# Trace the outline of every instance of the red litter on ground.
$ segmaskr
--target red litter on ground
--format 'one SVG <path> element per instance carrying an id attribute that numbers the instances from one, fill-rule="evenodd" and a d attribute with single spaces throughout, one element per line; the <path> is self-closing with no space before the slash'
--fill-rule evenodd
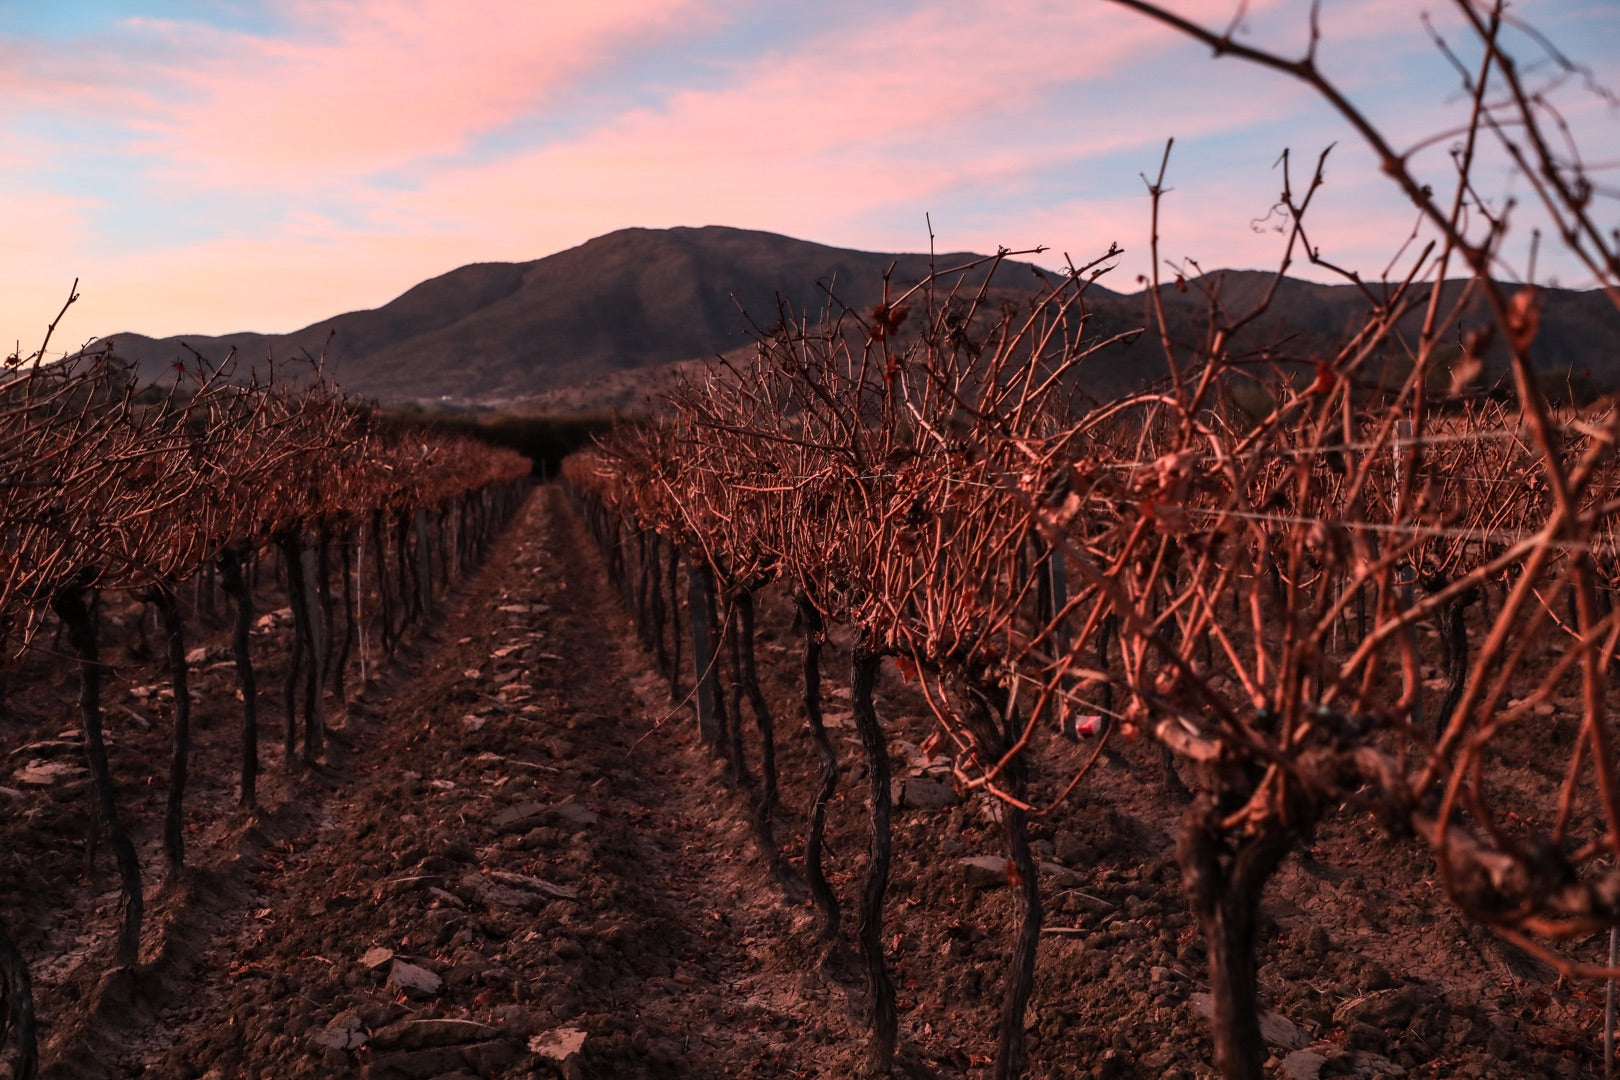
<path id="1" fill-rule="evenodd" d="M 1102 734 L 1103 726 L 1103 717 L 1099 715 L 1080 715 L 1065 717 L 1063 734 L 1069 738 L 1077 741 L 1081 736 L 1092 737 Z"/>

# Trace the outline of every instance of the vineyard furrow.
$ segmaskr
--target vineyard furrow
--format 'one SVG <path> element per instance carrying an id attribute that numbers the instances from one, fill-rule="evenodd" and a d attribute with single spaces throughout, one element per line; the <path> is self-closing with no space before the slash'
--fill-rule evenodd
<path id="1" fill-rule="evenodd" d="M 814 974 L 790 942 L 815 940 L 810 912 L 786 906 L 732 797 L 713 780 L 685 722 L 656 726 L 667 706 L 663 683 L 626 641 L 622 617 L 576 520 L 555 488 L 534 495 L 482 574 L 441 624 L 388 696 L 369 702 L 326 794 L 327 814 L 271 836 L 251 860 L 249 908 L 225 924 L 157 1027 L 162 1040 L 131 1047 L 124 1064 L 166 1076 L 342 1076 L 366 1063 L 373 1077 L 450 1074 L 552 1075 L 528 1044 L 584 1031 L 585 1076 L 720 1076 L 728 1063 L 751 1062 L 760 1075 L 810 1075 L 804 1031 L 820 1026 L 829 1041 L 845 1035 L 843 991 Z M 397 992 L 388 981 L 395 961 L 425 967 L 443 981 L 437 993 Z M 385 962 L 366 961 L 374 948 L 394 954 Z"/>

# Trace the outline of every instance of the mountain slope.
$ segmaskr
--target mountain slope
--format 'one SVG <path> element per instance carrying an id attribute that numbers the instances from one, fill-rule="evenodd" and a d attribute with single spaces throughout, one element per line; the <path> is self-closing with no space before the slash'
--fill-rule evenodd
<path id="1" fill-rule="evenodd" d="M 828 304 L 828 289 L 855 310 L 866 311 L 882 297 L 885 272 L 898 291 L 928 274 L 930 257 L 845 250 L 762 232 L 712 226 L 663 230 L 625 229 L 534 262 L 472 264 L 423 282 L 379 309 L 342 314 L 286 335 L 243 334 L 154 340 L 137 334 L 113 334 L 114 350 L 152 381 L 168 377 L 176 360 L 189 361 L 188 345 L 216 363 L 235 348 L 243 365 L 262 365 L 268 357 L 297 369 L 304 354 L 325 356 L 328 370 L 348 391 L 389 403 L 442 400 L 499 405 L 530 400 L 591 400 L 583 388 L 612 384 L 621 400 L 635 373 L 724 353 L 750 342 L 750 321 L 767 325 L 777 320 L 780 300 L 796 315 L 818 317 Z M 1235 347 L 1267 362 L 1272 355 L 1300 361 L 1331 353 L 1362 321 L 1370 305 L 1356 286 L 1282 281 L 1269 311 L 1248 328 Z M 1588 372 L 1598 386 L 1620 385 L 1620 316 L 1602 294 L 1547 290 L 1543 330 L 1536 347 L 1537 364 L 1552 371 Z M 1255 271 L 1219 271 L 1162 291 L 1174 339 L 1199 340 L 1207 325 L 1206 293 L 1216 288 L 1229 315 L 1246 311 L 1269 289 L 1272 275 Z M 1110 398 L 1158 377 L 1166 370 L 1155 334 L 1099 357 L 1084 376 L 1090 394 Z M 1087 334 L 1095 339 L 1151 323 L 1144 293 L 1128 296 L 1092 286 Z M 996 278 L 998 294 L 1015 299 L 1035 291 L 1034 266 L 1004 263 Z M 941 269 L 960 265 L 979 257 L 955 252 L 932 260 Z M 1477 303 L 1464 316 L 1465 328 L 1487 320 Z M 1400 324 L 1403 334 L 1415 335 L 1421 312 Z M 984 266 L 963 276 L 969 286 L 983 282 Z"/>
<path id="2" fill-rule="evenodd" d="M 818 314 L 829 302 L 823 281 L 854 308 L 867 308 L 881 297 L 883 274 L 892 267 L 895 286 L 908 286 L 928 274 L 929 256 L 881 254 L 838 249 L 770 234 L 718 227 L 618 231 L 559 254 L 524 264 L 473 264 L 422 283 L 379 309 L 336 316 L 287 335 L 236 334 L 213 338 L 181 337 L 157 340 L 126 332 L 112 336 L 116 351 L 149 378 L 161 378 L 187 353 L 182 342 L 216 361 L 235 348 L 244 363 L 325 353 L 328 369 L 348 391 L 388 401 L 450 397 L 466 400 L 509 399 L 565 386 L 615 371 L 715 355 L 749 342 L 749 321 L 774 322 L 780 296 L 795 312 Z M 975 257 L 957 253 L 938 256 L 937 265 L 948 268 Z"/>

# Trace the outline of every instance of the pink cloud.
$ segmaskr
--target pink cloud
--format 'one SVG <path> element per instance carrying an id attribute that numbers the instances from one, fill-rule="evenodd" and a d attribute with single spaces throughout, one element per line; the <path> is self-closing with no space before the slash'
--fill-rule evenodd
<path id="1" fill-rule="evenodd" d="M 292 37 L 269 39 L 177 23 L 144 22 L 143 29 L 175 43 L 196 43 L 192 61 L 168 71 L 182 100 L 147 120 L 145 149 L 167 158 L 188 181 L 234 187 L 307 187 L 312 177 L 331 179 L 358 176 L 464 150 L 470 139 L 545 105 L 551 93 L 621 45 L 667 32 L 701 17 L 696 1 L 604 0 L 583 6 L 487 4 L 482 12 L 460 0 L 359 0 L 338 6 L 297 0 L 286 7 L 298 30 Z"/>
<path id="2" fill-rule="evenodd" d="M 356 0 L 342 5 L 286 0 L 293 34 L 264 38 L 187 23 L 132 19 L 130 26 L 165 46 L 169 57 L 152 76 L 169 85 L 168 103 L 144 110 L 142 149 L 170 162 L 168 173 L 188 184 L 307 191 L 313 177 L 329 183 L 456 155 L 476 136 L 544 110 L 560 91 L 624 45 L 645 45 L 725 18 L 703 0 L 617 0 L 560 10 L 556 5 L 493 5 L 481 15 L 459 0 Z M 1161 27 L 1112 6 L 1020 0 L 992 5 L 940 4 L 892 17 L 879 8 L 858 23 L 846 22 L 809 41 L 792 41 L 745 65 L 751 96 L 728 95 L 732 114 L 715 118 L 718 128 L 745 139 L 786 126 L 797 137 L 832 141 L 927 135 L 919 122 L 938 110 L 962 116 L 987 107 L 1012 108 L 1035 101 L 1055 81 L 1117 69 L 1167 37 Z M 1185 6 L 1193 15 L 1214 19 L 1227 14 L 1231 0 L 1203 0 Z M 679 95 L 658 111 L 681 113 L 685 100 Z M 695 131 L 698 142 L 709 142 L 723 131 Z"/>
<path id="3" fill-rule="evenodd" d="M 964 184 L 1003 184 L 1067 161 L 1161 141 L 1165 132 L 1215 132 L 1262 119 L 1279 106 L 1275 97 L 1247 92 L 1227 101 L 1151 87 L 1133 107 L 1089 111 L 1059 133 L 1022 130 L 1027 115 L 1076 74 L 1065 64 L 1079 35 L 1092 42 L 1083 68 L 1103 96 L 1111 70 L 1138 57 L 1158 29 L 1123 12 L 1063 9 L 1049 20 L 1024 10 L 927 12 L 867 23 L 859 34 L 835 33 L 737 67 L 726 87 L 677 94 L 657 108 L 638 110 L 574 140 L 486 164 L 444 167 L 425 177 L 419 191 L 390 195 L 378 210 L 377 224 L 398 229 L 428 221 L 475 228 L 490 206 L 500 206 L 508 244 L 563 225 L 577 240 L 618 225 L 712 221 L 785 228 L 810 236 L 880 205 L 910 204 L 916 226 L 931 197 Z M 983 40 L 1000 32 L 996 50 L 983 49 Z"/>
<path id="4" fill-rule="evenodd" d="M 284 0 L 293 32 L 271 40 L 189 24 L 140 22 L 126 29 L 161 47 L 150 63 L 91 67 L 115 81 L 77 85 L 74 109 L 113 109 L 121 85 L 138 94 L 139 128 L 171 194 L 203 190 L 218 201 L 243 192 L 244 220 L 264 218 L 278 199 L 292 209 L 261 230 L 111 256 L 86 226 L 87 201 L 39 196 L 40 215 L 21 229 L 31 264 L 0 273 L 26 328 L 49 317 L 74 273 L 85 273 L 85 302 L 72 318 L 95 334 L 124 329 L 152 333 L 290 330 L 341 310 L 380 305 L 418 281 L 470 261 L 532 259 L 624 226 L 731 224 L 868 249 L 917 249 L 927 243 L 922 214 L 933 209 L 944 249 L 1044 243 L 1090 258 L 1116 239 L 1142 260 L 1148 209 L 1135 171 L 1152 171 L 1166 135 L 1181 136 L 1164 223 L 1166 257 L 1195 256 L 1207 267 L 1274 265 L 1278 238 L 1247 226 L 1270 205 L 1279 178 L 1268 168 L 1288 133 L 1252 161 L 1254 143 L 1222 160 L 1194 160 L 1185 137 L 1212 139 L 1309 112 L 1298 161 L 1342 137 L 1312 235 L 1326 253 L 1371 274 L 1381 271 L 1409 218 L 1357 146 L 1295 82 L 1232 60 L 1213 60 L 1172 31 L 1113 4 L 1020 0 L 993 5 L 958 0 L 893 14 L 882 7 L 730 62 L 706 88 L 678 90 L 656 103 L 491 161 L 464 153 L 477 136 L 542 113 L 622 50 L 678 40 L 724 21 L 728 0 L 610 0 L 564 16 L 551 5 L 493 5 L 485 16 L 451 0 Z M 1029 177 L 1094 167 L 1103 154 L 1134 161 L 1101 198 L 1025 201 Z M 1326 31 L 1334 41 L 1368 42 L 1392 24 L 1416 24 L 1408 0 L 1379 0 L 1363 5 L 1327 5 Z M 1301 5 L 1274 0 L 1253 5 L 1254 39 L 1292 51 L 1305 41 Z M 22 81 L 39 109 L 71 71 L 38 63 Z M 1444 102 L 1415 101 L 1395 119 L 1402 131 L 1431 132 L 1440 121 Z M 936 212 L 967 189 L 991 193 L 968 229 Z M 1202 0 L 1176 9 L 1213 27 L 1230 20 L 1234 0 Z M 324 217 L 310 193 L 342 192 L 364 224 Z M 412 189 L 374 189 L 366 178 L 397 169 Z M 1125 289 L 1146 263 L 1127 261 L 1110 285 Z M 1356 68 L 1347 75 L 1377 88 L 1373 74 Z M 17 300 L 27 277 L 40 291 Z"/>
<path id="5" fill-rule="evenodd" d="M 469 261 L 534 258 L 626 225 L 726 224 L 782 231 L 830 243 L 915 249 L 926 243 L 921 214 L 961 184 L 995 187 L 1080 156 L 1151 144 L 1154 152 L 1165 131 L 1212 131 L 1264 117 L 1277 103 L 1258 93 L 1224 101 L 1194 94 L 1149 93 L 1156 108 L 1151 128 L 1143 127 L 1138 109 L 1101 109 L 1074 118 L 1073 131 L 1020 134 L 1019 119 L 1080 72 L 1100 85 L 1174 38 L 1122 10 L 1010 3 L 992 11 L 975 6 L 869 18 L 857 33 L 841 27 L 735 65 L 721 88 L 680 93 L 571 140 L 490 163 L 442 165 L 421 173 L 417 190 L 365 192 L 371 224 L 360 231 L 303 210 L 257 237 L 225 237 L 134 256 L 93 259 L 98 302 L 85 308 L 98 333 L 127 328 L 149 333 L 287 330 L 345 308 L 379 305 L 417 281 Z M 266 132 L 304 116 L 326 99 L 295 87 L 286 102 L 232 104 L 273 93 L 263 80 L 285 52 L 290 69 L 350 57 L 350 83 L 410 50 L 386 42 L 419 41 L 432 30 L 431 12 L 415 7 L 407 19 L 332 28 L 333 45 L 266 45 L 246 62 L 239 87 L 209 82 L 209 95 L 164 131 L 179 182 L 227 182 L 217 171 L 239 170 L 254 183 L 301 185 L 453 143 L 526 105 L 502 90 L 453 114 L 411 114 L 403 100 L 371 142 L 335 148 L 336 163 L 297 141 L 310 134 L 297 127 L 210 166 L 204 152 L 242 110 L 264 109 Z M 1018 210 L 1017 236 L 949 233 L 941 239 L 951 249 L 1042 242 L 1083 246 L 1096 233 L 1049 232 L 1040 218 Z M 344 131 L 380 103 L 366 99 L 327 104 Z M 873 229 L 872 214 L 893 207 L 903 222 Z M 1077 41 L 1086 41 L 1083 64 L 1075 62 Z M 450 77 L 442 72 L 423 82 L 430 88 Z M 1225 12 L 1225 0 L 1211 0 L 1205 9 Z M 491 65 L 520 63 L 516 53 Z"/>

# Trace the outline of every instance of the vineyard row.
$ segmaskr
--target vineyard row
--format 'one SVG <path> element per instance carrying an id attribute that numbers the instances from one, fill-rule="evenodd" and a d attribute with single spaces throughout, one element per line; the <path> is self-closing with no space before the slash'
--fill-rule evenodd
<path id="1" fill-rule="evenodd" d="M 317 379 L 231 382 L 224 373 L 183 370 L 167 392 L 141 389 L 109 355 L 92 355 L 59 364 L 15 363 L 0 375 L 0 492 L 0 692 L 20 691 L 12 677 L 54 625 L 56 649 L 65 640 L 78 669 L 80 729 L 95 807 L 117 865 L 122 894 L 111 971 L 131 978 L 141 958 L 145 874 L 118 800 L 103 727 L 105 603 L 122 595 L 157 612 L 171 679 L 173 738 L 162 840 L 166 884 L 177 884 L 185 873 L 185 802 L 191 753 L 188 621 L 212 608 L 216 583 L 233 604 L 232 652 L 241 704 L 240 806 L 256 807 L 260 766 L 259 697 L 252 644 L 261 560 L 273 560 L 293 619 L 285 689 L 285 760 L 313 766 L 323 754 L 328 695 L 345 702 L 356 665 L 365 679 L 369 627 L 385 657 L 393 655 L 404 633 L 426 615 L 450 579 L 477 564 L 524 494 L 528 460 L 473 440 L 385 426 L 371 408 L 347 401 Z M 31 1080 L 40 1062 L 29 967 L 8 927 L 0 927 L 0 1046 L 11 1045 L 11 1076 Z M 377 607 L 368 620 L 361 610 L 363 596 Z"/>
<path id="2" fill-rule="evenodd" d="M 1107 363 L 1131 336 L 1089 340 L 1086 292 L 1097 273 L 1085 267 L 1023 305 L 944 271 L 870 312 L 841 311 L 820 325 L 785 314 L 748 364 L 723 365 L 675 394 L 670 422 L 630 432 L 566 463 L 565 474 L 678 701 L 691 695 L 701 736 L 755 795 L 757 833 L 790 889 L 801 887 L 771 840 L 778 808 L 773 721 L 753 667 L 753 610 L 760 589 L 786 593 L 805 633 L 804 716 L 824 762 L 801 865 L 829 936 L 841 925 L 837 902 L 821 876 L 820 825 L 839 770 L 820 718 L 819 648 L 829 622 L 854 634 L 852 702 L 870 784 L 872 853 L 858 903 L 874 1076 L 893 1064 L 898 1022 L 882 944 L 890 841 L 889 747 L 871 695 L 880 664 L 894 662 L 926 697 L 961 789 L 996 801 L 1020 909 L 998 1037 L 997 1077 L 1018 1076 L 1043 909 L 1026 826 L 1060 807 L 1113 738 L 1153 737 L 1163 749 L 1165 797 L 1185 804 L 1177 846 L 1188 902 L 1206 937 L 1217 1060 L 1226 1076 L 1256 1076 L 1264 1057 L 1255 996 L 1258 899 L 1279 863 L 1340 807 L 1374 816 L 1396 844 L 1414 836 L 1431 848 L 1447 893 L 1459 908 L 1568 973 L 1607 973 L 1591 936 L 1620 922 L 1620 799 L 1607 698 L 1620 636 L 1614 532 L 1620 501 L 1620 415 L 1553 411 L 1530 392 L 1510 402 L 1461 388 L 1435 395 L 1424 356 L 1404 383 L 1379 377 L 1395 322 L 1419 300 L 1396 289 L 1332 359 L 1273 357 L 1278 377 L 1266 381 L 1225 353 L 1217 329 L 1177 364 L 1168 383 L 1107 404 L 1084 396 L 1088 368 Z M 1564 780 L 1554 791 L 1527 793 L 1502 782 L 1499 747 L 1525 736 Z M 1085 766 L 1051 789 L 1031 790 L 1029 763 L 1052 757 L 1078 729 L 1102 735 Z M 1579 735 L 1566 745 L 1524 731 L 1553 699 L 1579 702 Z M 742 759 L 742 701 L 760 728 L 759 779 Z M 1532 296 L 1504 332 L 1523 345 L 1534 337 Z M 674 618 L 685 593 L 693 658 L 684 668 Z M 1270 407 L 1259 415 L 1239 406 L 1237 390 L 1261 384 Z"/>

